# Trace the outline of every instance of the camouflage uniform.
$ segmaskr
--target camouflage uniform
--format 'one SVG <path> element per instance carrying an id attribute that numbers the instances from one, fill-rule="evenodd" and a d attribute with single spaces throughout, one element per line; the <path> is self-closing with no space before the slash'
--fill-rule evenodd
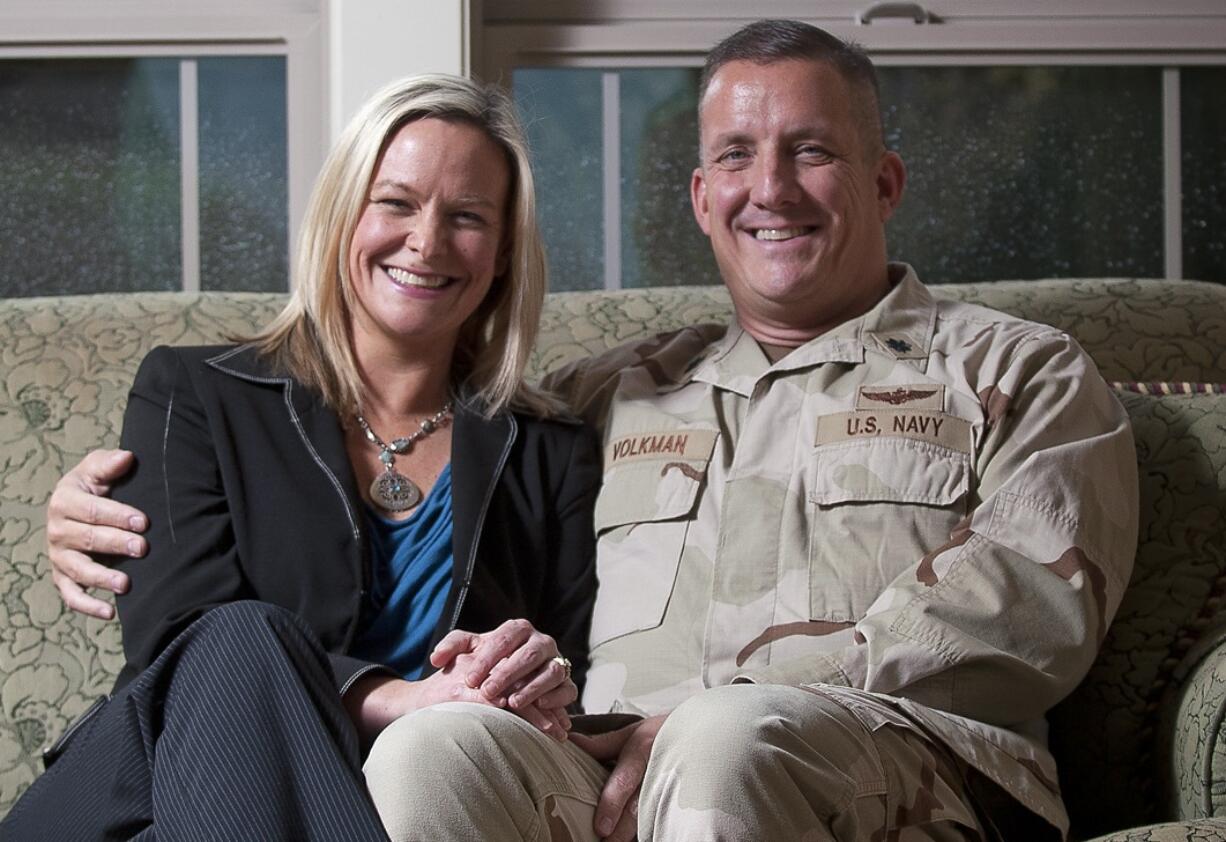
<path id="1" fill-rule="evenodd" d="M 1067 824 L 1045 738 L 1044 712 L 1074 687 L 1091 663 L 1129 578 L 1136 538 L 1137 502 L 1133 440 L 1123 411 L 1083 351 L 1064 333 L 976 306 L 935 300 L 907 266 L 904 277 L 874 309 L 769 364 L 756 342 L 739 328 L 690 328 L 581 362 L 550 381 L 604 435 L 604 479 L 596 510 L 599 589 L 591 633 L 592 659 L 584 699 L 587 711 L 667 712 L 706 688 L 747 681 L 817 688 L 852 699 L 862 717 L 927 734 L 1063 832 Z"/>
<path id="2" fill-rule="evenodd" d="M 1076 342 L 1058 331 L 978 307 L 935 300 L 907 267 L 893 268 L 904 276 L 872 311 L 796 349 L 774 365 L 740 327 L 692 327 L 580 362 L 548 380 L 604 434 L 604 480 L 596 511 L 599 584 L 584 705 L 589 712 L 672 713 L 658 736 L 638 803 L 641 839 L 840 839 L 1040 838 L 1013 823 L 1018 802 L 1064 834 L 1068 825 L 1045 739 L 1044 712 L 1074 687 L 1091 663 L 1129 578 L 1137 521 L 1135 457 L 1125 414 Z M 592 839 L 590 820 L 603 772 L 497 711 L 474 711 L 469 725 L 438 741 L 387 756 L 462 760 L 418 771 L 447 791 L 482 792 L 485 808 L 466 798 L 468 822 L 504 839 L 513 823 L 521 838 Z M 436 802 L 424 796 L 414 821 L 424 821 Z M 991 816 L 1001 807 L 1010 818 L 994 833 Z"/>

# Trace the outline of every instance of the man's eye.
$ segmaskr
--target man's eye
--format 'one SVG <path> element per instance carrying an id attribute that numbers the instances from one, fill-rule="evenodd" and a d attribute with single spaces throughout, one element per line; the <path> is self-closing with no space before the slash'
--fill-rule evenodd
<path id="1" fill-rule="evenodd" d="M 717 160 L 722 163 L 741 163 L 749 158 L 748 151 L 741 149 L 732 149 L 724 152 Z"/>

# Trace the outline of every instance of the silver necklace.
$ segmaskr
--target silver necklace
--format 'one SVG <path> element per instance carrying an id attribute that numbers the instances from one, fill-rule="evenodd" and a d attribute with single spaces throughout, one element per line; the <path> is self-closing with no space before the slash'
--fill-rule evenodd
<path id="1" fill-rule="evenodd" d="M 379 458 L 385 469 L 372 483 L 369 489 L 372 502 L 386 511 L 399 512 L 410 510 L 420 503 L 423 495 L 420 488 L 408 478 L 395 469 L 395 456 L 408 454 L 416 442 L 435 431 L 452 410 L 452 400 L 448 401 L 438 412 L 420 422 L 419 429 L 408 436 L 394 439 L 390 444 L 385 442 L 375 433 L 362 415 L 357 413 L 356 418 L 366 438 L 380 450 Z"/>

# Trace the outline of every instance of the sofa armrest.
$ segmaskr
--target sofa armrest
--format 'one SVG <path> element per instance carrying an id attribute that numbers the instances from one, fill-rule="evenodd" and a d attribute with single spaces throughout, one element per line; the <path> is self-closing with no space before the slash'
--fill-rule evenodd
<path id="1" fill-rule="evenodd" d="M 1165 759 L 1170 802 L 1180 820 L 1226 816 L 1226 634 L 1219 634 L 1205 649 L 1198 646 L 1200 657 L 1188 660 L 1187 670 L 1167 705 L 1168 717 L 1164 723 L 1165 739 L 1161 741 L 1168 755 Z"/>

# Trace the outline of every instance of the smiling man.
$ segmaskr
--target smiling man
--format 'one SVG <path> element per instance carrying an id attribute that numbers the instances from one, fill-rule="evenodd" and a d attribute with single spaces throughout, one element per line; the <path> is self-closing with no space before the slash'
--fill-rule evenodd
<path id="1" fill-rule="evenodd" d="M 704 67 L 699 98 L 699 164 L 690 181 L 695 218 L 710 241 L 737 316 L 730 327 L 691 328 L 581 363 L 551 381 L 604 434 L 606 454 L 597 514 L 599 580 L 585 708 L 644 716 L 616 732 L 573 740 L 613 767 L 596 810 L 597 829 L 615 839 L 700 840 L 1038 839 L 1063 837 L 1068 824 L 1045 738 L 1044 713 L 1079 682 L 1093 659 L 1130 575 L 1136 528 L 1135 456 L 1125 414 L 1076 342 L 1058 331 L 977 307 L 934 300 L 910 266 L 888 263 L 885 226 L 904 194 L 903 160 L 883 144 L 874 69 L 861 51 L 814 27 L 791 21 L 760 21 L 714 47 Z M 683 439 L 683 452 L 651 453 L 638 443 Z"/>
<path id="2" fill-rule="evenodd" d="M 435 781 L 433 789 L 375 794 L 391 836 L 398 839 L 709 840 L 1060 839 L 1068 830 L 1042 717 L 1088 670 L 1130 575 L 1137 520 L 1135 461 L 1125 414 L 1076 342 L 1058 331 L 977 307 L 933 299 L 910 266 L 887 263 L 885 225 L 901 199 L 907 174 L 899 156 L 883 146 L 874 69 L 862 52 L 809 25 L 761 20 L 714 47 L 702 72 L 699 161 L 690 184 L 696 220 L 709 238 L 736 309 L 733 325 L 689 328 L 579 363 L 549 381 L 605 437 L 604 482 L 596 512 L 599 581 L 584 704 L 596 717 L 561 746 L 495 709 L 433 708 L 434 727 L 369 759 L 383 780 Z M 86 520 L 87 504 L 58 491 L 59 518 Z M 88 532 L 61 526 L 53 560 Z"/>

